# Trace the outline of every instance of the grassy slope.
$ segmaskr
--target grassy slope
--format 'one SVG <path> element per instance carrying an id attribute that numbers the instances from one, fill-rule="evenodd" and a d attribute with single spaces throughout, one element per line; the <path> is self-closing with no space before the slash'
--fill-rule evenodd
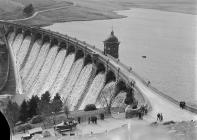
<path id="1" fill-rule="evenodd" d="M 16 2 L 14 2 L 10 0 L 0 0 L 0 19 L 3 19 L 3 17 L 10 17 L 10 18 L 14 17 L 18 17 L 19 14 L 20 16 L 21 10 L 24 6 L 23 4 Z"/>
<path id="2" fill-rule="evenodd" d="M 69 0 L 63 1 L 65 0 L 0 0 L 0 19 L 2 19 L 6 20 L 13 19 L 24 18 L 22 11 L 25 6 L 26 5 L 31 4 L 29 3 L 33 4 L 35 11 L 38 11 L 47 9 L 54 8 L 62 6 L 67 6 L 68 4 L 71 5 Z M 46 18 L 42 17 L 45 18 L 40 20 L 45 20 L 47 17 Z"/>
<path id="3" fill-rule="evenodd" d="M 23 4 L 16 2 L 14 2 L 10 0 L 0 0 L 0 13 L 5 12 L 10 12 L 14 10 L 19 9 L 23 7 Z"/>
<path id="4" fill-rule="evenodd" d="M 155 9 L 174 12 L 178 12 L 190 14 L 197 14 L 197 4 L 196 0 L 189 0 L 191 1 L 185 0 L 93 0 L 41 0 L 9 0 L 3 1 L 5 0 L 0 0 L 0 11 L 7 11 L 5 12 L 0 12 L 0 18 L 9 19 L 23 18 L 22 11 L 23 6 L 32 3 L 36 11 L 53 8 L 65 6 L 65 9 L 61 9 L 42 13 L 32 19 L 22 23 L 26 24 L 35 25 L 45 25 L 50 24 L 56 22 L 70 21 L 77 20 L 89 20 L 102 19 L 119 18 L 123 17 L 113 12 L 115 10 L 122 10 L 134 7 Z M 76 4 L 74 7 L 71 3 L 72 2 Z"/>
<path id="5" fill-rule="evenodd" d="M 124 17 L 120 15 L 118 15 L 112 11 L 119 10 L 123 10 L 128 9 L 133 7 L 144 8 L 156 9 L 161 10 L 174 12 L 178 12 L 190 14 L 196 14 L 197 9 L 196 11 L 197 6 L 196 4 L 196 0 L 186 1 L 188 0 L 95 0 L 97 1 L 89 0 L 71 0 L 77 5 L 73 6 L 67 7 L 64 9 L 57 10 L 48 12 L 42 13 L 37 17 L 33 19 L 29 20 L 24 23 L 28 24 L 39 25 L 45 24 L 44 25 L 53 23 L 54 22 L 63 22 L 81 20 L 98 20 L 102 19 L 119 18 Z M 43 17 L 47 18 L 47 20 L 42 20 Z M 68 0 L 62 0 L 66 2 Z"/>

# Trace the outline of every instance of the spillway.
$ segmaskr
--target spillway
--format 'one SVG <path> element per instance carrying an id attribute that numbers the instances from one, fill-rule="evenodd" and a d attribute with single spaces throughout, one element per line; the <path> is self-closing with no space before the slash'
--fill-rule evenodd
<path id="1" fill-rule="evenodd" d="M 42 46 L 42 41 L 40 40 L 36 40 L 32 47 L 31 52 L 30 50 L 30 54 L 26 62 L 24 67 L 20 70 L 20 74 L 23 81 L 27 76 L 28 76 L 29 72 L 32 68 L 36 60 L 40 50 L 41 44 Z"/>
<path id="2" fill-rule="evenodd" d="M 14 43 L 15 35 L 16 35 L 15 32 L 11 32 L 8 36 L 8 42 L 11 47 L 12 47 L 13 41 Z"/>
<path id="3" fill-rule="evenodd" d="M 105 75 L 104 73 L 100 73 L 98 74 L 97 74 L 92 83 L 89 90 L 88 91 L 85 97 L 82 102 L 81 107 L 80 105 L 79 110 L 83 110 L 87 104 L 95 104 L 96 102 L 96 100 L 98 96 L 104 85 Z"/>
<path id="4" fill-rule="evenodd" d="M 60 51 L 57 56 L 54 62 L 48 75 L 45 81 L 44 82 L 44 83 L 39 94 L 44 93 L 49 90 L 49 89 L 53 84 L 54 83 L 57 76 L 63 64 L 66 54 L 66 50 L 64 49 L 65 50 L 60 50 Z"/>
<path id="5" fill-rule="evenodd" d="M 30 46 L 31 38 L 30 36 L 26 36 L 21 45 L 20 49 L 19 49 L 17 54 L 16 56 L 17 64 L 20 71 L 21 67 L 21 66 L 25 58 L 25 56 L 26 56 Z"/>
<path id="6" fill-rule="evenodd" d="M 31 86 L 30 91 L 29 89 L 29 93 L 30 97 L 32 95 L 38 94 L 36 95 L 40 96 L 42 95 L 38 93 L 41 93 L 39 92 L 41 87 L 45 80 L 48 75 L 49 72 L 54 61 L 57 54 L 58 48 L 57 46 L 53 46 L 49 51 L 49 52 L 43 65 L 40 71 L 39 72 L 39 73 L 35 79 L 32 85 Z"/>
<path id="7" fill-rule="evenodd" d="M 36 95 L 40 96 L 47 91 L 51 94 L 51 98 L 53 98 L 57 92 L 67 104 L 70 110 L 74 110 L 78 108 L 82 109 L 88 104 L 104 104 L 103 96 L 105 95 L 108 101 L 112 96 L 110 89 L 114 88 L 115 82 L 109 82 L 104 88 L 105 78 L 106 78 L 104 72 L 100 72 L 95 77 L 93 70 L 93 64 L 89 62 L 85 64 L 85 57 L 80 56 L 76 56 L 76 53 L 71 52 L 67 52 L 67 48 L 61 49 L 60 50 L 60 46 L 55 45 L 51 45 L 51 43 L 38 39 L 31 43 L 32 37 L 27 35 L 25 36 L 21 33 L 16 34 L 12 31 L 8 36 L 8 42 L 12 49 L 14 54 L 18 75 L 22 80 L 21 85 L 23 93 L 26 94 L 27 98 L 31 98 L 32 95 Z"/>
<path id="8" fill-rule="evenodd" d="M 60 39 L 61 41 L 54 39 L 49 36 L 43 36 L 40 34 L 34 33 L 30 35 L 28 30 L 28 33 L 20 33 L 10 32 L 7 37 L 9 45 L 11 48 L 13 53 L 14 59 L 13 59 L 16 67 L 18 90 L 22 93 L 26 94 L 26 99 L 30 98 L 34 95 L 41 97 L 44 92 L 49 91 L 52 99 L 58 93 L 59 93 L 64 102 L 67 104 L 70 111 L 77 109 L 83 110 L 87 104 L 95 104 L 99 107 L 106 107 L 106 102 L 110 102 L 114 94 L 116 83 L 115 81 L 110 81 L 105 86 L 105 80 L 111 78 L 110 73 L 107 79 L 107 72 L 104 65 L 102 60 L 99 60 L 97 65 L 96 53 L 89 51 L 91 52 L 86 54 L 87 48 L 77 48 L 77 43 L 68 42 Z"/>
<path id="9" fill-rule="evenodd" d="M 126 104 L 125 106 L 124 101 L 126 97 L 127 92 L 126 94 L 126 92 L 120 92 L 115 98 L 112 103 L 112 107 L 124 107 L 122 108 L 126 107 Z"/>
<path id="10" fill-rule="evenodd" d="M 16 82 L 16 86 L 17 88 L 16 92 L 20 94 L 24 93 L 23 92 L 23 89 L 21 77 L 19 72 L 19 68 L 17 64 L 17 61 L 16 56 L 17 52 L 20 47 L 23 40 L 23 36 L 22 34 L 18 34 L 15 38 L 14 40 L 14 33 L 12 36 L 12 32 L 9 37 L 8 35 L 8 42 L 9 46 L 8 46 L 10 51 L 10 55 L 12 59 L 14 70 Z"/>
<path id="11" fill-rule="evenodd" d="M 40 70 L 41 69 L 43 64 L 45 61 L 49 48 L 50 44 L 49 43 L 45 43 L 41 48 L 41 49 L 35 63 L 30 72 L 28 76 L 24 81 L 24 89 L 26 93 L 26 95 L 29 89 L 33 83 Z"/>
<path id="12" fill-rule="evenodd" d="M 70 71 L 69 75 L 66 80 L 64 84 L 64 86 L 60 92 L 61 96 L 62 94 L 63 99 L 66 99 L 68 95 L 69 95 L 72 90 L 77 79 L 82 69 L 83 63 L 83 58 L 79 59 L 73 64 L 73 65 Z"/>
<path id="13" fill-rule="evenodd" d="M 66 79 L 68 75 L 74 61 L 75 55 L 73 54 L 69 54 L 71 55 L 68 55 L 65 59 L 62 67 L 55 81 L 49 90 L 49 93 L 51 93 L 51 97 L 55 96 L 56 93 L 60 93 L 59 92 L 63 86 L 64 82 Z"/>
<path id="14" fill-rule="evenodd" d="M 20 48 L 23 41 L 23 34 L 19 33 L 21 34 L 19 34 L 16 36 L 14 41 L 12 45 L 14 55 L 15 55 L 16 58 L 18 51 Z"/>
<path id="15" fill-rule="evenodd" d="M 75 105 L 76 106 L 84 91 L 87 85 L 89 79 L 91 75 L 93 66 L 92 64 L 89 64 L 85 66 L 82 70 L 76 82 L 75 86 L 74 86 L 72 91 L 66 100 L 68 105 L 69 110 L 73 111 L 75 109 Z"/>
<path id="16" fill-rule="evenodd" d="M 21 33 L 16 34 L 12 31 L 8 36 L 8 42 L 11 47 L 13 51 L 15 63 L 19 79 L 19 83 L 21 83 L 21 89 L 22 93 L 26 94 L 28 100 L 32 95 L 36 95 L 40 97 L 44 93 L 48 90 L 51 95 L 52 99 L 58 92 L 66 104 L 67 104 L 70 111 L 77 109 L 83 110 L 87 104 L 96 104 L 97 107 L 106 107 L 106 102 L 109 102 L 112 98 L 114 94 L 115 86 L 116 86 L 115 81 L 111 81 L 104 86 L 106 77 L 106 73 L 103 71 L 95 75 L 94 64 L 88 58 L 85 62 L 85 58 L 81 52 L 77 53 L 72 50 L 69 52 L 67 47 L 63 48 L 63 49 L 56 45 L 52 45 L 50 40 L 46 40 L 36 39 L 33 43 L 32 37 L 28 35 L 25 36 Z"/>
<path id="17" fill-rule="evenodd" d="M 116 82 L 114 81 L 112 81 L 107 84 L 105 86 L 101 92 L 101 93 L 98 97 L 96 101 L 96 107 L 99 108 L 107 107 L 110 103 L 112 98 L 113 98 L 115 91 L 115 86 Z"/>

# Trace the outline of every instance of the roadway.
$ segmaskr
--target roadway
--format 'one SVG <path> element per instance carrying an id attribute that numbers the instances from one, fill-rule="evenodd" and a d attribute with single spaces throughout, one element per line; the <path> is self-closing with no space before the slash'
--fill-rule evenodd
<path id="1" fill-rule="evenodd" d="M 147 99 L 151 106 L 151 110 L 145 118 L 148 121 L 153 122 L 151 121 L 156 121 L 157 113 L 162 113 L 164 118 L 164 121 L 172 121 L 170 120 L 177 121 L 182 121 L 197 120 L 197 114 L 196 114 L 184 109 L 181 109 L 179 106 L 172 102 L 161 96 L 150 88 L 144 83 L 135 75 L 123 66 L 117 61 L 114 61 L 114 59 L 108 57 L 99 51 L 98 51 L 93 48 L 89 48 L 94 51 L 107 60 L 109 59 L 109 62 L 118 68 L 119 67 L 121 72 L 123 72 L 130 80 L 130 81 L 134 80 L 135 82 L 135 86 L 139 89 L 143 96 Z"/>

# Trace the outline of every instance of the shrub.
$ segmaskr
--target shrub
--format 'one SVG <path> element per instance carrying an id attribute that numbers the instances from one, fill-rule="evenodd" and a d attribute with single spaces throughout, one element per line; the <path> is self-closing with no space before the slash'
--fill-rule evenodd
<path id="1" fill-rule="evenodd" d="M 88 104 L 87 106 L 86 104 L 84 111 L 89 111 L 96 110 L 97 109 L 95 105 L 93 104 Z"/>
<path id="2" fill-rule="evenodd" d="M 34 8 L 32 4 L 30 4 L 24 7 L 26 8 L 23 9 L 23 13 L 29 16 L 31 16 L 34 12 Z"/>
<path id="3" fill-rule="evenodd" d="M 44 119 L 42 116 L 38 115 L 36 116 L 35 116 L 31 119 L 31 123 L 34 124 L 41 123 Z"/>

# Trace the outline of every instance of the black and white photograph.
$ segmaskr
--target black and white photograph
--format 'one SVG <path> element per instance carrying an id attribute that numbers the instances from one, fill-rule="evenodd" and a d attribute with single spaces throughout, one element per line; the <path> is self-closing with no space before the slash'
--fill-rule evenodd
<path id="1" fill-rule="evenodd" d="M 6 140 L 197 140 L 197 0 L 0 0 L 0 140 Z"/>

